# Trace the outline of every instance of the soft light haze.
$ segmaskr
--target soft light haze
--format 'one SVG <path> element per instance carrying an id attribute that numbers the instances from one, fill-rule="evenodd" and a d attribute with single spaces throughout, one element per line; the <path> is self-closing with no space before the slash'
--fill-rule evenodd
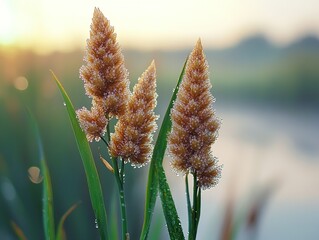
<path id="1" fill-rule="evenodd" d="M 227 47 L 250 35 L 262 33 L 277 44 L 286 44 L 304 35 L 310 33 L 319 36 L 319 18 L 318 13 L 319 1 L 315 0 L 300 1 L 276 0 L 261 1 L 245 0 L 241 1 L 191 0 L 163 0 L 159 1 L 143 0 L 92 1 L 58 0 L 0 0 L 0 45 L 13 45 L 25 48 L 32 48 L 41 52 L 46 52 L 56 50 L 69 50 L 76 47 L 84 47 L 85 41 L 89 35 L 89 27 L 94 7 L 99 7 L 115 28 L 122 46 L 143 49 L 174 48 L 180 48 L 193 45 L 197 38 L 201 37 L 206 47 Z"/>

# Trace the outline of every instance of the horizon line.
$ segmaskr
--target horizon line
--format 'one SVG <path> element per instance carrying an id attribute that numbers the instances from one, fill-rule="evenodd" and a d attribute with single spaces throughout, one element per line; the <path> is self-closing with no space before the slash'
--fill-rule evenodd
<path id="1" fill-rule="evenodd" d="M 245 36 L 231 44 L 224 46 L 213 45 L 209 45 L 204 48 L 208 51 L 221 51 L 229 49 L 235 48 L 248 41 L 253 40 L 259 39 L 265 41 L 265 43 L 274 47 L 281 48 L 285 48 L 303 41 L 306 39 L 315 39 L 319 42 L 319 36 L 312 32 L 309 32 L 299 36 L 288 42 L 283 43 L 279 43 L 273 39 L 269 37 L 264 33 L 256 33 Z M 30 51 L 39 55 L 48 55 L 56 53 L 70 53 L 84 50 L 86 46 L 81 46 L 78 44 L 71 48 L 67 49 L 54 49 L 41 50 L 34 48 L 23 46 L 16 44 L 0 44 L 0 51 L 16 51 L 14 50 L 23 51 Z M 178 46 L 171 45 L 173 46 L 160 47 L 156 48 L 133 46 L 135 45 L 121 46 L 121 48 L 125 51 L 152 52 L 168 52 L 166 51 L 174 52 L 188 50 L 188 48 L 192 48 L 193 46 L 189 44 L 185 44 L 182 46 L 180 45 Z M 205 44 L 207 45 L 207 40 Z"/>

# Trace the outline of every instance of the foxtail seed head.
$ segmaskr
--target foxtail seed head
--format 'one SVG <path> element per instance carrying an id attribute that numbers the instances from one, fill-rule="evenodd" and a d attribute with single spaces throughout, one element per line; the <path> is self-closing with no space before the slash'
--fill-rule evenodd
<path id="1" fill-rule="evenodd" d="M 93 140 L 98 141 L 100 140 L 101 136 L 103 136 L 106 130 L 106 126 L 108 122 L 107 118 L 105 116 L 105 112 L 101 104 L 97 99 L 92 101 L 93 104 L 90 111 L 84 107 L 83 108 L 76 111 L 77 117 L 79 121 L 80 125 L 82 129 L 86 134 L 88 141 L 92 142 Z"/>
<path id="2" fill-rule="evenodd" d="M 120 117 L 115 127 L 115 133 L 111 135 L 111 140 L 109 149 L 112 156 L 115 157 L 121 156 L 124 160 L 131 162 L 132 165 L 137 166 L 144 166 L 150 159 L 153 148 L 152 141 L 153 132 L 156 130 L 157 126 L 155 120 L 159 117 L 154 114 L 154 109 L 156 105 L 156 72 L 154 60 L 146 71 L 142 75 L 139 79 L 137 84 L 134 86 L 133 93 L 129 100 L 125 114 Z"/>
<path id="3" fill-rule="evenodd" d="M 169 152 L 172 157 L 171 165 L 177 172 L 188 173 L 186 172 L 196 173 L 198 184 L 203 189 L 209 188 L 217 184 L 221 171 L 221 167 L 217 165 L 217 160 L 211 155 L 211 146 L 215 141 L 217 137 L 217 131 L 220 124 L 215 115 L 213 108 L 214 99 L 210 92 L 211 86 L 209 78 L 208 65 L 203 50 L 200 39 L 199 39 L 189 57 L 185 70 L 185 74 L 180 86 L 177 97 L 171 112 L 172 126 L 172 130 L 168 137 L 168 148 Z"/>
<path id="4" fill-rule="evenodd" d="M 103 99 L 102 103 L 106 113 L 106 116 L 119 116 L 123 114 L 130 94 L 129 89 L 128 72 L 124 65 L 124 58 L 121 52 L 121 49 L 116 39 L 116 34 L 114 33 L 114 29 L 110 24 L 109 20 L 105 18 L 102 12 L 97 8 L 95 7 L 91 26 L 90 37 L 87 41 L 87 47 L 84 59 L 87 65 L 83 65 L 80 70 L 80 76 L 84 82 L 86 93 L 89 97 Z"/>

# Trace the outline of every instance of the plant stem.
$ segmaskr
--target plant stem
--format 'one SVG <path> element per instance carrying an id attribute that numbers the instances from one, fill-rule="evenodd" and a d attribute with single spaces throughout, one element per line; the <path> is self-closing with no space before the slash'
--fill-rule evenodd
<path id="1" fill-rule="evenodd" d="M 188 172 L 185 177 L 186 194 L 187 205 L 188 213 L 188 227 L 189 231 L 188 238 L 190 240 L 194 239 L 193 233 L 192 214 L 192 208 L 190 198 L 189 188 L 188 179 Z"/>
<path id="2" fill-rule="evenodd" d="M 120 172 L 120 177 L 123 185 L 124 187 L 124 175 L 125 177 L 124 172 L 125 162 L 123 158 L 122 160 L 121 163 L 122 161 Z"/>
<path id="3" fill-rule="evenodd" d="M 129 240 L 129 234 L 127 229 L 127 225 L 126 206 L 125 200 L 124 185 L 124 159 L 122 159 L 122 165 L 120 170 L 119 171 L 118 163 L 118 159 L 113 157 L 111 157 L 113 163 L 114 173 L 117 184 L 120 200 L 121 217 L 122 225 L 122 240 Z M 110 143 L 110 128 L 108 123 L 107 128 L 108 143 L 109 141 Z"/>
<path id="4" fill-rule="evenodd" d="M 108 142 L 101 136 L 100 137 L 104 143 L 105 143 L 107 147 L 109 146 Z"/>
<path id="5" fill-rule="evenodd" d="M 120 176 L 117 160 L 117 158 L 112 158 L 115 176 L 118 188 L 120 198 L 120 202 L 121 208 L 120 206 L 121 211 L 122 229 L 122 239 L 125 240 L 129 239 L 128 235 L 127 226 L 126 206 L 125 200 L 124 185 L 124 178 L 123 180 L 124 172 L 124 167 L 122 167 L 123 169 L 123 175 Z M 122 168 L 121 171 L 122 173 Z"/>
<path id="6" fill-rule="evenodd" d="M 197 185 L 196 172 L 194 172 L 193 175 L 193 198 L 192 215 L 192 221 L 193 235 L 193 239 L 195 240 L 196 238 L 196 223 L 197 209 L 196 210 L 197 203 Z"/>
<path id="7" fill-rule="evenodd" d="M 201 203 L 201 190 L 198 186 L 197 176 L 195 171 L 193 174 L 193 182 L 194 180 L 193 189 L 193 206 L 192 211 L 193 215 L 192 216 L 193 220 L 192 225 L 193 223 L 193 234 L 194 240 L 196 239 L 197 231 L 200 217 Z"/>
<path id="8" fill-rule="evenodd" d="M 187 203 L 188 213 L 188 224 L 189 232 L 188 239 L 191 240 L 195 240 L 196 238 L 199 221 L 200 217 L 201 205 L 201 190 L 198 186 L 197 178 L 196 176 L 196 172 L 193 173 L 193 205 L 191 205 L 189 188 L 188 179 L 188 173 L 187 173 L 185 178 L 186 192 Z"/>
<path id="9" fill-rule="evenodd" d="M 198 200 L 197 213 L 197 219 L 196 232 L 197 234 L 197 230 L 200 218 L 201 212 L 201 188 L 198 188 L 198 198 L 197 196 Z"/>

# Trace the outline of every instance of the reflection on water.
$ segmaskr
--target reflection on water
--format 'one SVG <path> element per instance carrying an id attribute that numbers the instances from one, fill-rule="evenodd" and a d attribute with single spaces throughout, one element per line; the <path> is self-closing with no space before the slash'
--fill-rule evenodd
<path id="1" fill-rule="evenodd" d="M 223 106 L 217 109 L 217 114 L 224 120 L 219 133 L 219 137 L 213 148 L 213 152 L 224 166 L 222 178 L 218 186 L 213 189 L 204 191 L 201 221 L 198 239 L 217 239 L 220 235 L 226 204 L 230 197 L 234 199 L 235 207 L 235 219 L 243 219 L 256 195 L 265 188 L 272 184 L 274 188 L 262 213 L 258 230 L 258 239 L 315 239 L 319 234 L 317 226 L 319 219 L 319 118 L 319 113 L 297 111 L 275 110 L 273 108 L 240 106 L 230 107 Z M 176 195 L 178 208 L 182 215 L 183 226 L 187 226 L 186 203 L 184 197 L 183 180 L 168 171 L 170 182 L 176 183 L 173 190 Z M 248 234 L 244 226 L 239 231 L 239 239 L 248 239 Z"/>

